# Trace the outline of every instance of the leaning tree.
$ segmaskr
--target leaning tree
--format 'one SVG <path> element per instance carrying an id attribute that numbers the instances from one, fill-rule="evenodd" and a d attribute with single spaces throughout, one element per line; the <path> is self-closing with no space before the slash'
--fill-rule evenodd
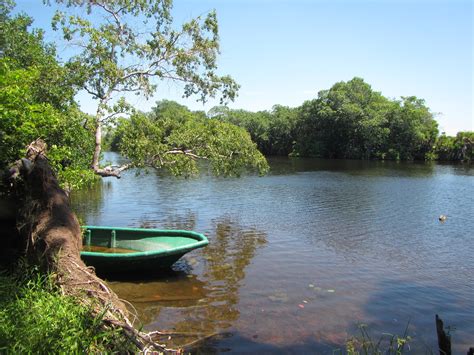
<path id="1" fill-rule="evenodd" d="M 132 108 L 126 101 L 125 96 L 132 93 L 149 97 L 155 92 L 160 82 L 169 81 L 182 83 L 185 98 L 196 94 L 201 102 L 219 93 L 222 102 L 234 99 L 239 86 L 230 76 L 220 76 L 216 73 L 219 50 L 218 20 L 214 11 L 202 16 L 197 17 L 179 26 L 175 25 L 171 14 L 172 0 L 55 0 L 59 5 L 66 5 L 67 11 L 57 11 L 52 21 L 53 29 L 62 31 L 64 39 L 77 51 L 68 59 L 66 64 L 82 83 L 82 87 L 97 103 L 94 119 L 95 135 L 95 148 L 90 167 L 100 176 L 117 176 L 130 165 L 104 169 L 99 166 L 103 126 L 114 120 L 117 116 L 129 113 Z M 183 147 L 171 147 L 170 151 L 181 151 L 183 155 L 190 150 Z"/>
<path id="2" fill-rule="evenodd" d="M 95 173 L 101 176 L 118 176 L 127 166 L 108 169 L 99 167 L 102 127 L 121 115 L 131 113 L 131 106 L 123 99 L 129 92 L 149 96 L 155 91 L 160 80 L 169 80 L 183 83 L 184 96 L 196 95 L 203 101 L 220 93 L 222 102 L 235 97 L 238 86 L 230 77 L 216 75 L 216 60 L 219 50 L 217 19 L 214 12 L 194 19 L 177 28 L 171 19 L 171 0 L 57 0 L 58 5 L 65 5 L 66 12 L 58 11 L 53 18 L 53 28 L 63 31 L 64 39 L 78 49 L 65 64 L 71 82 L 78 84 L 97 101 L 97 109 L 94 117 L 95 145 L 91 166 Z M 129 321 L 126 308 L 108 287 L 80 260 L 81 234 L 79 223 L 69 206 L 68 196 L 60 187 L 47 157 L 45 142 L 38 140 L 29 146 L 26 157 L 17 161 L 7 175 L 7 185 L 11 196 L 16 197 L 17 225 L 23 254 L 46 271 L 52 272 L 63 293 L 76 297 L 96 314 L 102 314 L 104 326 L 121 329 L 141 350 L 167 351 L 165 347 L 158 344 L 149 336 L 137 331 Z M 267 168 L 266 161 L 243 130 L 212 120 L 185 120 L 172 130 L 163 130 L 163 123 L 138 113 L 131 117 L 124 141 L 129 143 L 127 149 L 134 165 L 150 165 L 160 168 L 178 168 L 195 167 L 184 162 L 182 158 L 193 160 L 201 157 L 209 159 L 216 173 L 230 174 L 245 166 L 250 166 L 264 172 Z M 31 96 L 31 105 L 36 104 L 36 96 Z M 7 84 L 3 93 L 11 89 Z M 21 158 L 16 152 L 12 157 Z"/>

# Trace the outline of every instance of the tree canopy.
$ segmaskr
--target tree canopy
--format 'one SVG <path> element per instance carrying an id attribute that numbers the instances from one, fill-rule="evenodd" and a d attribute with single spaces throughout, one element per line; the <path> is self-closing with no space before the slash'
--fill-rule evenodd
<path id="1" fill-rule="evenodd" d="M 411 96 L 400 100 L 389 100 L 380 93 L 373 91 L 371 87 L 360 78 L 355 78 L 347 82 L 338 82 L 329 89 L 320 92 L 317 99 L 305 102 L 300 109 L 300 122 L 294 155 L 314 156 L 335 158 L 378 159 L 400 159 L 404 160 L 419 159 L 425 159 L 436 139 L 438 133 L 437 124 L 424 101 Z"/>
<path id="2" fill-rule="evenodd" d="M 304 102 L 301 106 L 294 108 L 276 105 L 269 111 L 250 112 L 243 110 L 233 110 L 223 106 L 214 107 L 208 112 L 208 116 L 243 127 L 248 131 L 260 150 L 266 155 L 285 155 L 307 157 L 361 159 L 430 160 L 437 158 L 438 125 L 433 114 L 422 99 L 413 96 L 390 99 L 375 91 L 361 78 L 356 77 L 349 81 L 336 83 L 329 89 L 320 91 L 317 98 Z M 448 155 L 454 157 L 461 156 L 453 153 Z"/>
<path id="3" fill-rule="evenodd" d="M 240 109 L 231 109 L 226 106 L 215 106 L 206 114 L 209 118 L 239 126 L 248 132 L 260 151 L 265 155 L 273 155 L 332 158 L 407 160 L 471 160 L 472 132 L 462 132 L 456 137 L 438 136 L 437 122 L 423 100 L 412 96 L 398 99 L 389 99 L 374 90 L 360 78 L 355 78 L 350 81 L 337 83 L 328 90 L 321 91 L 316 99 L 305 102 L 300 107 L 294 108 L 276 105 L 269 111 L 252 112 Z M 160 101 L 153 110 L 154 117 L 160 117 L 161 123 L 167 130 L 174 129 L 194 115 L 205 117 L 203 112 L 193 113 L 184 106 L 170 101 Z M 117 140 L 122 131 L 118 130 L 112 135 Z"/>
<path id="4" fill-rule="evenodd" d="M 208 116 L 226 122 L 245 128 L 250 133 L 252 140 L 256 143 L 259 150 L 266 155 L 287 155 L 292 152 L 295 141 L 296 127 L 298 119 L 298 113 L 297 109 L 279 105 L 274 105 L 271 111 L 266 111 L 252 112 L 240 109 L 232 110 L 225 106 L 218 106 L 213 108 L 208 112 Z"/>
<path id="5" fill-rule="evenodd" d="M 52 21 L 53 29 L 61 30 L 64 40 L 75 46 L 78 52 L 68 60 L 67 65 L 82 83 L 82 88 L 98 101 L 95 117 L 95 149 L 91 165 L 95 172 L 106 177 L 109 171 L 99 168 L 102 133 L 102 126 L 121 114 L 129 112 L 131 107 L 127 104 L 123 95 L 131 92 L 148 97 L 154 93 L 160 80 L 167 80 L 183 84 L 183 97 L 198 95 L 198 100 L 203 101 L 220 93 L 222 102 L 234 99 L 239 86 L 230 76 L 220 76 L 216 73 L 219 50 L 219 41 L 217 15 L 214 11 L 202 16 L 197 17 L 179 26 L 174 23 L 171 13 L 172 0 L 119 0 L 115 1 L 101 0 L 55 0 L 59 4 L 64 6 L 71 11 L 57 11 Z M 85 9 L 85 13 L 76 9 Z"/>
<path id="6" fill-rule="evenodd" d="M 71 80 L 67 69 L 60 65 L 55 58 L 55 50 L 53 45 L 44 42 L 42 31 L 30 30 L 32 19 L 26 15 L 10 16 L 11 6 L 1 7 L 0 48 L 2 55 L 0 59 L 0 99 L 2 103 L 0 107 L 0 166 L 4 168 L 24 155 L 27 145 L 37 138 L 41 138 L 48 142 L 50 148 L 49 155 L 50 161 L 66 184 L 75 187 L 94 178 L 86 169 L 86 157 L 93 152 L 93 142 L 90 129 L 86 126 L 86 115 L 82 113 L 74 102 L 75 86 Z"/>
<path id="7" fill-rule="evenodd" d="M 125 101 L 122 95 L 131 92 L 148 96 L 156 90 L 157 79 L 177 81 L 183 83 L 184 96 L 198 95 L 198 100 L 203 101 L 220 93 L 222 102 L 235 98 L 238 86 L 230 77 L 216 75 L 216 60 L 219 50 L 217 17 L 214 12 L 194 19 L 178 28 L 173 23 L 171 15 L 171 1 L 56 1 L 70 13 L 58 11 L 53 19 L 53 26 L 62 31 L 65 40 L 79 47 L 76 53 L 63 64 L 58 62 L 54 44 L 44 43 L 42 31 L 31 29 L 32 19 L 25 15 L 11 16 L 12 5 L 1 6 L 0 96 L 5 105 L 0 108 L 0 165 L 4 167 L 23 156 L 26 146 L 35 139 L 42 138 L 49 146 L 49 155 L 52 164 L 63 178 L 69 177 L 70 187 L 77 186 L 93 178 L 89 169 L 102 176 L 117 176 L 122 169 L 131 166 L 148 166 L 167 169 L 178 175 L 195 173 L 197 168 L 195 160 L 201 158 L 209 161 L 214 172 L 223 175 L 237 175 L 248 168 L 266 172 L 267 163 L 245 131 L 234 126 L 207 119 L 204 113 L 194 113 L 172 102 L 163 101 L 149 114 L 139 113 Z M 131 160 L 130 164 L 117 170 L 112 168 L 106 169 L 99 166 L 103 125 L 114 125 L 120 117 L 117 132 L 124 132 L 123 137 L 113 139 Z M 93 117 L 80 111 L 73 97 L 79 90 L 84 90 L 97 100 L 97 111 Z M 144 26 L 152 29 L 143 34 Z M 76 11 L 82 7 L 86 12 Z"/>
<path id="8" fill-rule="evenodd" d="M 447 136 L 443 133 L 438 139 L 435 148 L 435 155 L 438 160 L 445 161 L 459 161 L 474 162 L 474 132 L 470 131 L 471 132 L 458 132 L 456 136 L 454 137 Z"/>
<path id="9" fill-rule="evenodd" d="M 268 167 L 261 153 L 271 155 L 311 156 L 329 158 L 420 160 L 429 159 L 472 161 L 473 132 L 460 132 L 456 137 L 438 136 L 437 121 L 423 100 L 413 96 L 390 99 L 375 91 L 361 77 L 338 83 L 296 108 L 275 105 L 270 111 L 253 112 L 218 106 L 207 112 L 192 112 L 184 106 L 171 101 L 160 100 L 150 113 L 138 112 L 125 101 L 124 95 L 131 92 L 146 96 L 153 94 L 162 80 L 170 80 L 183 84 L 183 96 L 196 95 L 201 102 L 220 93 L 223 102 L 235 98 L 238 86 L 231 77 L 217 75 L 217 56 L 219 52 L 218 20 L 214 11 L 178 26 L 171 17 L 172 3 L 168 0 L 140 1 L 122 0 L 118 1 L 56 0 L 63 11 L 58 11 L 53 20 L 54 28 L 61 30 L 65 40 L 76 46 L 75 54 L 62 63 L 57 60 L 55 45 L 44 41 L 43 31 L 32 29 L 32 19 L 24 14 L 12 16 L 12 2 L 5 2 L 0 5 L 0 139 L 0 166 L 4 167 L 23 156 L 26 145 L 40 137 L 49 144 L 49 159 L 63 181 L 73 188 L 94 179 L 90 169 L 101 176 L 119 176 L 120 169 L 105 169 L 99 165 L 103 126 L 108 127 L 108 143 L 132 160 L 130 166 L 148 166 L 186 175 L 197 172 L 197 159 L 207 160 L 214 174 L 237 175 L 249 168 L 264 173 Z M 87 92 L 97 101 L 96 114 L 91 116 L 81 112 L 74 98 L 79 89 Z"/>
<path id="10" fill-rule="evenodd" d="M 198 172 L 198 160 L 206 160 L 213 173 L 217 175 L 232 175 L 237 176 L 246 170 L 250 169 L 263 174 L 269 169 L 264 157 L 257 149 L 250 136 L 244 129 L 231 124 L 208 118 L 201 113 L 189 111 L 186 107 L 171 101 L 163 101 L 157 103 L 150 113 L 136 113 L 128 120 L 120 120 L 116 130 L 117 141 L 115 143 L 121 153 L 131 159 L 135 166 L 165 169 L 176 175 L 190 175 Z"/>

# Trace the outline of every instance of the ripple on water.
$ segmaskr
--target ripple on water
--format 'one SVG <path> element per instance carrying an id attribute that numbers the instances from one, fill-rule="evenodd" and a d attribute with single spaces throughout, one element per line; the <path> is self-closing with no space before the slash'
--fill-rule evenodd
<path id="1" fill-rule="evenodd" d="M 331 352 L 357 331 L 358 322 L 368 323 L 375 335 L 381 332 L 403 333 L 409 320 L 411 334 L 415 335 L 414 352 L 426 346 L 435 347 L 434 314 L 439 313 L 448 325 L 456 326 L 454 351 L 461 353 L 472 345 L 474 330 L 474 268 L 469 262 L 474 254 L 473 234 L 474 226 L 474 169 L 449 165 L 370 162 L 272 159 L 272 173 L 264 178 L 248 176 L 237 179 L 225 179 L 203 176 L 197 179 L 183 180 L 152 173 L 136 177 L 130 171 L 121 180 L 109 180 L 96 190 L 73 195 L 74 208 L 89 224 L 184 229 L 193 229 L 206 233 L 210 241 L 209 247 L 189 253 L 173 272 L 157 279 L 111 284 L 121 297 L 132 301 L 147 329 L 159 328 L 222 335 L 210 344 L 203 344 L 203 350 L 270 351 Z M 449 216 L 445 224 L 438 221 L 440 213 Z M 178 343 L 194 339 L 172 339 Z"/>

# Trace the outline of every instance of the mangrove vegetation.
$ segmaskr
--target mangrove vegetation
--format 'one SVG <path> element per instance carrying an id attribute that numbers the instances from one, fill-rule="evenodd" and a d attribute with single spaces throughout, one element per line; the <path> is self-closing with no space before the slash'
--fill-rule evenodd
<path id="1" fill-rule="evenodd" d="M 293 108 L 280 105 L 276 105 L 269 111 L 252 112 L 240 109 L 231 109 L 227 106 L 217 106 L 205 113 L 201 111 L 193 112 L 176 102 L 162 101 L 149 113 L 141 113 L 141 117 L 147 117 L 148 127 L 165 132 L 170 131 L 169 121 L 173 121 L 173 127 L 182 127 L 182 122 L 211 122 L 215 120 L 244 128 L 248 132 L 260 151 L 265 155 L 346 159 L 385 160 L 459 161 L 470 162 L 474 160 L 474 132 L 460 132 L 454 137 L 439 134 L 438 125 L 434 115 L 423 100 L 413 96 L 396 99 L 390 99 L 375 91 L 362 79 L 357 77 L 347 82 L 338 82 L 329 89 L 321 91 L 316 99 L 304 102 L 300 107 Z M 135 117 L 128 119 L 122 119 L 107 132 L 107 139 L 112 150 L 120 151 L 124 156 L 130 156 L 129 143 L 124 134 L 145 125 Z M 157 137 L 156 141 L 164 139 Z M 231 131 L 230 125 L 227 130 Z"/>
<path id="2" fill-rule="evenodd" d="M 118 177 L 126 169 L 137 168 L 165 170 L 176 176 L 191 176 L 205 169 L 218 176 L 238 176 L 247 172 L 262 175 L 269 171 L 266 155 L 342 159 L 387 160 L 435 160 L 472 162 L 474 158 L 474 132 L 459 132 L 454 138 L 440 133 L 435 115 L 421 98 L 410 96 L 393 99 L 383 96 L 361 78 L 338 82 L 299 107 L 273 106 L 271 110 L 255 112 L 229 108 L 226 104 L 238 95 L 239 85 L 231 76 L 218 74 L 217 61 L 220 49 L 217 17 L 214 11 L 177 25 L 171 16 L 172 4 L 171 0 L 55 0 L 59 8 L 52 20 L 52 27 L 69 47 L 68 58 L 59 61 L 56 43 L 48 43 L 42 30 L 33 28 L 33 19 L 25 14 L 15 14 L 13 1 L 2 1 L 0 9 L 0 169 L 6 173 L 0 184 L 0 229 L 10 231 L 4 235 L 4 258 L 0 278 L 0 351 L 22 352 L 84 352 L 171 351 L 137 328 L 126 305 L 80 259 L 82 236 L 79 222 L 69 205 L 68 191 L 90 186 L 102 177 Z M 220 98 L 220 105 L 206 111 L 193 111 L 175 101 L 161 100 L 147 113 L 126 101 L 132 93 L 150 98 L 163 82 L 179 83 L 185 98 L 194 97 L 203 102 L 211 98 Z M 102 164 L 104 147 L 121 153 L 128 161 L 122 165 Z M 79 92 L 88 95 L 95 104 L 95 114 L 84 113 L 76 99 Z M 145 35 L 141 30 L 144 21 L 153 29 Z"/>

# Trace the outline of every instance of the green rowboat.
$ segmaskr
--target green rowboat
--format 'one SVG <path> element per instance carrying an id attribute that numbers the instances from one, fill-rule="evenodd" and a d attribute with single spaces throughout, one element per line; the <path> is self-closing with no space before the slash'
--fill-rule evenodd
<path id="1" fill-rule="evenodd" d="M 149 272 L 159 269 L 168 268 L 186 253 L 195 249 L 203 247 L 209 243 L 206 237 L 202 234 L 191 231 L 175 230 L 166 230 L 135 228 L 101 227 L 95 226 L 83 226 L 83 248 L 81 252 L 81 257 L 87 266 L 93 266 L 99 274 L 138 272 Z"/>

